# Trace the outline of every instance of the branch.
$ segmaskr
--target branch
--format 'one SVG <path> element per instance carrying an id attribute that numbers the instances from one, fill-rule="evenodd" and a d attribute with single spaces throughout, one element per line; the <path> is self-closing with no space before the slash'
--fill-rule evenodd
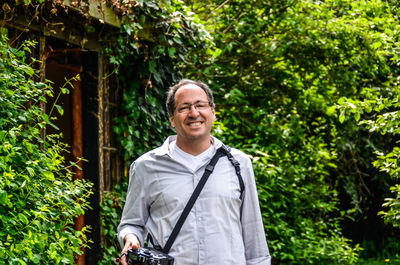
<path id="1" fill-rule="evenodd" d="M 212 15 L 219 9 L 221 8 L 230 1 L 232 0 L 227 0 L 224 2 L 215 9 L 209 13 L 209 14 L 205 19 L 206 22 L 211 16 Z"/>

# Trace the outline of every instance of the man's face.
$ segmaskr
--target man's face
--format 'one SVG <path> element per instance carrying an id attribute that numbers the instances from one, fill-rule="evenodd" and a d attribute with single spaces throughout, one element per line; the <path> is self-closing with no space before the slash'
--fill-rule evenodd
<path id="1" fill-rule="evenodd" d="M 170 118 L 171 124 L 176 130 L 178 137 L 178 141 L 183 141 L 187 142 L 203 140 L 205 141 L 209 141 L 210 134 L 213 122 L 215 119 L 215 112 L 213 107 L 209 106 L 207 96 L 203 89 L 194 84 L 189 84 L 181 87 L 176 91 L 175 98 L 175 109 L 173 114 Z M 189 104 L 194 104 L 198 103 L 199 108 Z"/>

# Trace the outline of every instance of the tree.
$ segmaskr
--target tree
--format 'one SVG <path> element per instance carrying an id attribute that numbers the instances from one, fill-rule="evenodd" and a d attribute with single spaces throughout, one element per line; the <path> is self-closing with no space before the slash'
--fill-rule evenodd
<path id="1" fill-rule="evenodd" d="M 398 40 L 398 7 L 395 2 L 381 1 L 253 1 L 230 0 L 224 1 L 186 2 L 210 31 L 215 44 L 201 54 L 193 55 L 194 60 L 187 63 L 188 76 L 208 82 L 217 94 L 217 109 L 218 127 L 215 133 L 227 143 L 244 149 L 253 154 L 266 231 L 275 261 L 287 264 L 350 264 L 356 261 L 358 247 L 342 236 L 341 226 L 348 217 L 353 219 L 362 216 L 375 202 L 371 190 L 386 189 L 389 180 L 372 169 L 369 154 L 381 146 L 389 145 L 391 140 L 375 135 L 371 137 L 367 131 L 353 123 L 347 122 L 340 123 L 336 111 L 336 104 L 341 97 L 357 97 L 364 87 L 381 86 L 395 70 L 392 60 Z"/>
<path id="2" fill-rule="evenodd" d="M 394 71 L 390 73 L 386 81 L 379 87 L 365 87 L 362 92 L 360 98 L 340 98 L 338 107 L 341 111 L 341 120 L 344 121 L 346 115 L 353 116 L 355 120 L 359 125 L 364 126 L 372 133 L 379 133 L 383 135 L 395 136 L 400 134 L 400 115 L 399 111 L 400 103 L 400 76 L 397 67 L 394 67 Z M 375 150 L 376 160 L 372 163 L 375 167 L 391 176 L 394 180 L 398 180 L 400 171 L 398 167 L 398 162 L 400 158 L 400 147 L 387 147 L 384 149 L 379 149 Z M 383 216 L 386 221 L 396 227 L 400 227 L 400 185 L 395 183 L 390 189 L 395 198 L 386 198 L 383 206 L 387 208 L 378 213 Z M 397 52 L 396 54 L 385 54 L 390 56 L 393 66 L 398 66 L 400 63 L 400 57 Z M 392 138 L 395 146 L 398 142 L 395 137 Z M 397 74 L 392 77 L 392 73 Z"/>

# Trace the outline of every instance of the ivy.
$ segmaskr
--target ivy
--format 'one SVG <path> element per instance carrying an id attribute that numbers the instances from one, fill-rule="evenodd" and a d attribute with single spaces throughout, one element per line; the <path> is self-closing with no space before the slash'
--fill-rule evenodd
<path id="1" fill-rule="evenodd" d="M 375 194 L 368 191 L 378 182 L 384 188 L 390 176 L 395 183 L 398 179 L 398 148 L 393 148 L 398 132 L 398 74 L 399 57 L 398 46 L 398 3 L 394 1 L 278 1 L 180 1 L 115 0 L 107 2 L 122 19 L 122 25 L 119 32 L 112 32 L 102 39 L 105 46 L 104 53 L 113 67 L 122 101 L 119 116 L 112 122 L 127 167 L 138 156 L 162 143 L 166 135 L 172 133 L 164 106 L 166 89 L 183 76 L 208 82 L 215 92 L 218 119 L 213 133 L 226 143 L 242 149 L 252 155 L 268 242 L 275 262 L 287 264 L 355 264 L 361 249 L 343 235 L 341 225 L 365 215 Z M 125 196 L 127 178 L 112 191 L 106 192 L 102 204 L 102 220 L 104 239 L 102 264 L 110 264 L 119 253 L 115 235 Z M 0 131 L 0 140 L 6 141 L 2 148 L 1 166 L 16 157 L 22 161 L 21 150 L 36 151 L 36 141 L 22 141 L 20 148 L 14 148 L 22 132 L 17 128 Z M 398 226 L 399 185 L 394 184 L 391 189 L 392 197 L 386 199 L 382 214 L 386 221 Z M 13 207 L 14 196 L 5 187 L 15 179 L 13 169 L 7 169 L 6 179 L 0 191 L 0 207 Z M 33 5 L 39 10 L 61 10 L 66 7 L 59 1 L 26 0 L 26 4 Z M 29 114 L 11 116 L 3 121 L 22 123 L 35 119 L 51 125 L 51 118 L 44 115 L 39 119 Z M 20 184 L 27 186 L 28 180 L 36 175 L 37 166 L 34 160 L 24 165 Z M 84 25 L 89 25 L 87 1 L 72 1 L 87 20 Z M 19 212 L 5 221 L 26 224 L 26 212 Z M 40 175 L 48 181 L 53 181 L 55 173 L 46 167 Z M 34 71 L 20 62 L 19 67 L 25 77 L 34 75 Z M 14 9 L 14 1 L 7 1 L 8 6 L 3 4 L 2 10 Z M 15 95 L 9 90 L 4 97 L 23 97 L 22 93 Z M 14 235 L 9 235 L 0 244 L 10 244 Z M 46 84 L 35 83 L 38 89 L 45 90 Z M 32 93 L 40 100 L 45 100 L 41 93 Z M 91 25 L 85 28 L 91 32 L 97 29 Z M 374 152 L 377 157 L 372 164 L 371 156 Z M 13 102 L 7 102 L 10 106 L 21 107 Z M 16 49 L 13 54 L 21 53 L 21 49 Z M 38 137 L 37 143 L 43 145 Z"/>
<path id="2" fill-rule="evenodd" d="M 102 225 L 104 238 L 102 247 L 103 251 L 103 259 L 98 263 L 103 265 L 108 264 L 114 264 L 113 261 L 117 256 L 118 258 L 121 248 L 116 238 L 118 224 L 119 224 L 125 202 L 127 189 L 128 189 L 127 181 L 125 181 L 120 184 L 117 184 L 114 188 L 114 190 L 106 193 L 101 204 Z"/>
<path id="3" fill-rule="evenodd" d="M 129 165 L 135 158 L 151 148 L 161 144 L 167 134 L 172 132 L 164 106 L 166 91 L 171 84 L 178 81 L 182 77 L 181 68 L 186 62 L 191 60 L 191 51 L 202 49 L 206 43 L 210 41 L 210 36 L 194 15 L 187 8 L 182 1 L 176 0 L 155 1 L 139 0 L 108 0 L 104 2 L 119 16 L 122 22 L 120 30 L 108 30 L 101 38 L 104 56 L 108 59 L 113 72 L 117 78 L 118 91 L 122 98 L 120 109 L 120 114 L 113 122 L 114 130 L 121 147 L 120 151 L 125 160 L 125 164 Z M 7 19 L 22 10 L 28 10 L 25 17 L 28 27 L 32 22 L 41 21 L 58 21 L 57 25 L 53 29 L 54 33 L 61 30 L 66 36 L 71 29 L 62 18 L 68 16 L 69 9 L 62 0 L 57 1 L 33 0 L 19 1 L 7 0 L 2 6 L 3 18 Z M 107 206 L 109 196 L 122 199 L 121 191 L 116 186 L 116 191 L 112 191 L 106 195 L 103 202 L 102 215 L 107 222 L 103 223 L 105 236 L 103 250 L 103 262 L 110 262 L 119 254 L 119 249 L 115 245 L 116 237 L 115 233 L 118 217 L 112 207 Z M 98 29 L 89 14 L 89 0 L 78 0 L 70 2 L 78 13 L 70 17 L 78 28 L 73 30 L 78 30 L 84 37 L 80 43 L 84 46 L 87 34 L 96 32 Z M 8 200 L 6 193 L 0 193 L 0 200 L 7 204 Z M 41 116 L 52 127 L 51 117 Z M 29 167 L 25 170 L 29 176 L 34 168 Z M 108 216 L 115 217 L 113 222 Z M 38 92 L 38 98 L 44 100 Z M 25 70 L 32 72 L 31 67 Z M 62 112 L 58 106 L 54 108 Z M 0 138 L 4 137 L 0 132 Z M 109 73 L 107 77 L 113 76 Z"/>
<path id="4" fill-rule="evenodd" d="M 125 17 L 121 30 L 113 39 L 110 46 L 105 49 L 105 53 L 109 56 L 111 64 L 115 64 L 123 99 L 121 107 L 122 112 L 115 122 L 114 130 L 122 147 L 121 153 L 124 157 L 127 165 L 137 157 L 153 147 L 160 145 L 167 134 L 173 132 L 169 126 L 168 117 L 164 105 L 167 88 L 173 83 L 178 81 L 181 77 L 179 66 L 189 59 L 189 50 L 201 49 L 209 39 L 209 34 L 204 29 L 188 11 L 181 1 L 143 1 L 134 6 L 121 2 L 119 6 L 124 11 Z"/>
<path id="5" fill-rule="evenodd" d="M 194 51 L 201 49 L 211 40 L 209 34 L 193 15 L 188 10 L 181 1 L 174 0 L 172 1 L 141 1 L 134 5 L 123 1 L 119 2 L 118 9 L 123 10 L 124 18 L 120 32 L 112 37 L 110 44 L 104 50 L 115 70 L 118 80 L 119 91 L 122 96 L 122 103 L 120 107 L 120 114 L 114 121 L 114 130 L 121 148 L 121 153 L 124 158 L 126 167 L 136 158 L 152 148 L 161 145 L 167 135 L 173 133 L 165 106 L 167 88 L 184 76 L 181 72 L 185 63 L 190 60 Z M 119 255 L 120 248 L 116 240 L 116 228 L 119 222 L 125 196 L 127 178 L 124 178 L 123 182 L 115 187 L 113 191 L 107 192 L 102 203 L 102 212 L 103 226 L 105 237 L 101 264 L 112 264 L 112 259 Z"/>

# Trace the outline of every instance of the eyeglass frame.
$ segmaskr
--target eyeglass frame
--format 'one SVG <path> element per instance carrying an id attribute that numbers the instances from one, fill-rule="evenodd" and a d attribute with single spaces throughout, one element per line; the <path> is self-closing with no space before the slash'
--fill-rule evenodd
<path id="1" fill-rule="evenodd" d="M 201 109 L 199 110 L 197 106 L 196 108 L 196 104 L 206 104 L 208 108 L 209 107 L 211 107 L 214 105 L 209 101 L 197 101 L 194 103 L 184 103 L 180 104 L 175 107 L 174 108 L 174 112 L 176 109 L 178 113 L 183 114 L 187 114 L 191 112 L 192 108 L 192 106 L 198 111 L 202 111 L 203 109 Z M 182 107 L 180 112 L 179 108 L 180 105 Z M 204 111 L 206 108 L 204 107 Z"/>

